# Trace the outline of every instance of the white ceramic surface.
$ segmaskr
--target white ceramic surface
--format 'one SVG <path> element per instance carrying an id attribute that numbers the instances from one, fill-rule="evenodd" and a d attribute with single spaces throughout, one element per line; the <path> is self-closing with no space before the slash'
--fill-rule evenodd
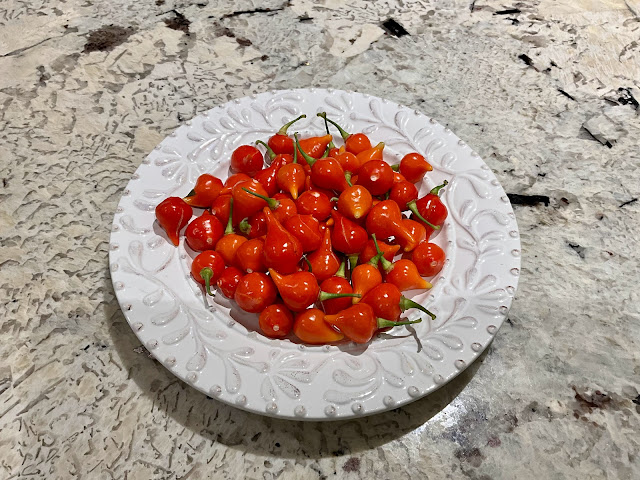
<path id="1" fill-rule="evenodd" d="M 110 249 L 111 274 L 118 301 L 132 329 L 156 359 L 178 377 L 210 396 L 243 409 L 275 417 L 305 420 L 331 420 L 366 415 L 392 409 L 422 397 L 451 380 L 479 356 L 492 339 L 506 317 L 517 286 L 520 264 L 520 243 L 517 225 L 507 196 L 489 168 L 462 140 L 432 119 L 418 112 L 377 97 L 335 90 L 307 89 L 271 92 L 235 100 L 186 122 L 149 154 L 126 187 L 114 217 Z M 434 167 L 420 191 L 421 196 L 445 179 L 450 182 L 441 195 L 450 212 L 444 228 L 433 240 L 445 249 L 448 260 L 442 272 L 432 280 L 433 290 L 407 296 L 427 306 L 438 319 L 380 334 L 370 345 L 306 346 L 287 340 L 270 340 L 257 332 L 257 316 L 244 313 L 220 295 L 208 306 L 201 290 L 189 276 L 191 254 L 181 241 L 178 249 L 167 243 L 155 221 L 154 207 L 168 195 L 186 196 L 199 174 L 209 172 L 224 179 L 228 174 L 228 159 L 236 146 L 265 139 L 291 118 L 305 112 L 308 118 L 295 124 L 302 136 L 324 132 L 324 124 L 314 113 L 324 111 L 349 131 L 364 131 L 374 142 L 385 141 L 385 159 L 393 164 L 410 151 L 422 152 Z M 408 310 L 408 319 L 418 318 L 419 311 Z"/>

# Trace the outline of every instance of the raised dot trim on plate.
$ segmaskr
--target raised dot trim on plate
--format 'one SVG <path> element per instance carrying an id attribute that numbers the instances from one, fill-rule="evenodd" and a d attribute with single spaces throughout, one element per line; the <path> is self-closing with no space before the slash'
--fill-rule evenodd
<path id="1" fill-rule="evenodd" d="M 433 376 L 433 379 L 436 384 L 442 384 L 444 381 L 444 377 L 438 374 Z"/>
<path id="2" fill-rule="evenodd" d="M 152 350 L 158 347 L 159 344 L 157 340 L 150 340 L 147 344 L 147 348 L 148 350 Z"/>
<path id="3" fill-rule="evenodd" d="M 362 404 L 358 402 L 357 402 L 353 404 L 352 403 L 351 410 L 356 414 L 360 414 L 364 412 L 364 408 Z"/>
<path id="4" fill-rule="evenodd" d="M 475 342 L 471 344 L 471 348 L 474 352 L 478 352 L 482 349 L 482 345 L 479 343 Z"/>
<path id="5" fill-rule="evenodd" d="M 385 396 L 383 399 L 383 404 L 387 407 L 392 407 L 394 404 L 395 406 L 395 400 L 390 396 Z"/>
<path id="6" fill-rule="evenodd" d="M 466 366 L 466 362 L 463 360 L 459 359 L 455 361 L 454 364 L 458 370 L 463 370 Z"/>
<path id="7" fill-rule="evenodd" d="M 295 416 L 299 417 L 303 417 L 306 416 L 307 412 L 305 407 L 300 405 L 294 409 L 294 412 Z"/>
<path id="8" fill-rule="evenodd" d="M 238 405 L 243 406 L 247 404 L 247 399 L 245 395 L 238 395 L 240 396 L 236 397 L 235 403 Z"/>
<path id="9" fill-rule="evenodd" d="M 410 386 L 407 390 L 407 392 L 409 396 L 414 398 L 419 396 L 420 394 L 420 392 L 418 388 L 414 386 Z"/>
<path id="10" fill-rule="evenodd" d="M 171 367 L 175 366 L 177 361 L 175 357 L 173 356 L 169 356 L 171 357 L 166 358 L 165 363 Z"/>
<path id="11" fill-rule="evenodd" d="M 187 380 L 191 383 L 195 383 L 198 379 L 198 375 L 194 372 L 189 372 L 191 373 L 187 374 Z"/>
<path id="12" fill-rule="evenodd" d="M 498 328 L 494 325 L 489 325 L 487 328 L 487 332 L 492 335 L 496 333 L 497 329 Z"/>
<path id="13" fill-rule="evenodd" d="M 265 410 L 269 413 L 276 413 L 278 410 L 278 405 L 274 402 L 272 402 L 267 404 Z"/>
<path id="14" fill-rule="evenodd" d="M 324 411 L 325 415 L 329 417 L 333 417 L 336 415 L 337 411 L 335 407 L 331 405 L 325 407 Z"/>
<path id="15" fill-rule="evenodd" d="M 216 397 L 222 394 L 222 389 L 220 385 L 214 385 L 209 389 L 210 394 Z"/>

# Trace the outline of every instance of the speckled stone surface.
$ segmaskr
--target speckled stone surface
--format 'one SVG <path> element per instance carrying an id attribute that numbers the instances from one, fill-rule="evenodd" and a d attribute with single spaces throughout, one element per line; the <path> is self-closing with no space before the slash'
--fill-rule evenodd
<path id="1" fill-rule="evenodd" d="M 0 5 L 0 457 L 0 478 L 174 479 L 419 478 L 528 479 L 640 478 L 640 312 L 638 239 L 640 235 L 640 106 L 640 3 L 636 0 L 544 0 L 509 3 L 475 0 L 348 2 L 335 1 L 197 2 L 162 0 L 66 1 L 7 0 Z M 128 327 L 114 297 L 108 271 L 107 250 L 113 212 L 127 181 L 146 154 L 181 122 L 223 101 L 263 90 L 309 86 L 334 87 L 378 95 L 418 109 L 446 124 L 483 156 L 509 194 L 548 196 L 540 204 L 515 206 L 523 245 L 523 266 L 519 289 L 510 316 L 487 353 L 452 383 L 436 393 L 399 410 L 347 422 L 297 423 L 255 416 L 211 400 L 177 380 L 146 353 Z M 391 18 L 407 31 L 386 23 Z"/>

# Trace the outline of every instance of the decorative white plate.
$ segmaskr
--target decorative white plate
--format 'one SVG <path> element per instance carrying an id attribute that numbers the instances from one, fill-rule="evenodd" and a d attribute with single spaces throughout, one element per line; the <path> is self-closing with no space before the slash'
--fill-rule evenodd
<path id="1" fill-rule="evenodd" d="M 335 90 L 307 89 L 269 92 L 228 102 L 186 122 L 152 151 L 133 176 L 121 199 L 114 218 L 110 248 L 111 274 L 118 301 L 131 328 L 156 359 L 179 378 L 212 397 L 246 410 L 280 418 L 315 420 L 341 419 L 385 411 L 418 399 L 451 380 L 479 356 L 493 338 L 507 315 L 517 286 L 520 264 L 520 245 L 517 224 L 507 196 L 485 162 L 448 129 L 419 112 L 373 96 Z M 308 118 L 294 125 L 301 135 L 322 134 L 325 124 L 314 114 L 324 111 L 347 130 L 367 132 L 374 143 L 384 140 L 386 160 L 395 164 L 409 151 L 422 152 L 434 167 L 420 191 L 421 196 L 445 179 L 450 182 L 441 195 L 450 212 L 444 228 L 433 240 L 445 249 L 448 258 L 442 272 L 432 280 L 434 289 L 411 297 L 437 314 L 437 319 L 406 327 L 398 327 L 374 339 L 370 345 L 306 346 L 287 340 L 270 340 L 257 332 L 257 316 L 244 313 L 218 293 L 214 307 L 208 307 L 200 288 L 189 276 L 191 257 L 182 242 L 178 249 L 168 243 L 155 221 L 154 207 L 168 195 L 185 196 L 201 173 L 208 172 L 226 179 L 230 154 L 237 146 L 268 138 L 287 121 L 305 112 Z M 407 317 L 415 319 L 421 312 L 409 309 Z"/>

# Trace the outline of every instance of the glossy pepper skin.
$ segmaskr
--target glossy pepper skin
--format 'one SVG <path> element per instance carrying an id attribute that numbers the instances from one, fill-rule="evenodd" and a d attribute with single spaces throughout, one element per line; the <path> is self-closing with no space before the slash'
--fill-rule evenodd
<path id="1" fill-rule="evenodd" d="M 304 310 L 317 301 L 323 302 L 330 299 L 355 296 L 351 292 L 347 293 L 330 293 L 321 291 L 317 281 L 313 274 L 309 272 L 298 272 L 287 275 L 281 275 L 273 269 L 269 269 L 269 273 L 285 305 L 294 312 L 298 312 Z"/>
<path id="2" fill-rule="evenodd" d="M 277 295 L 277 290 L 272 280 L 266 274 L 259 272 L 254 272 L 243 276 L 237 287 L 234 295 L 234 299 L 240 308 L 251 313 L 257 313 L 261 312 L 267 307 L 275 302 Z"/>
<path id="3" fill-rule="evenodd" d="M 197 218 L 190 222 L 185 231 L 185 236 L 186 242 L 191 249 L 198 251 L 213 250 L 217 243 L 223 235 L 224 228 L 219 220 L 214 215 L 205 215 Z"/>
<path id="4" fill-rule="evenodd" d="M 329 324 L 324 321 L 325 315 L 322 311 L 316 308 L 312 308 L 299 313 L 296 315 L 293 329 L 294 335 L 305 343 L 318 345 L 327 344 L 338 342 L 344 338 L 343 334 L 333 329 Z"/>
<path id="5" fill-rule="evenodd" d="M 423 223 L 410 219 L 403 218 L 402 223 L 407 229 L 418 244 L 422 242 L 427 239 L 427 229 Z M 398 238 L 397 242 L 403 249 L 406 245 L 406 241 L 402 238 Z"/>
<path id="6" fill-rule="evenodd" d="M 339 270 L 340 262 L 333 250 L 331 242 L 331 228 L 325 228 L 322 243 L 319 248 L 307 256 L 307 258 L 313 274 L 319 283 L 334 275 Z"/>
<path id="7" fill-rule="evenodd" d="M 436 244 L 427 241 L 423 241 L 412 251 L 402 256 L 414 262 L 420 275 L 427 277 L 432 277 L 438 274 L 443 268 L 446 258 L 444 250 Z"/>
<path id="8" fill-rule="evenodd" d="M 304 189 L 306 177 L 306 174 L 303 166 L 297 163 L 297 150 L 295 150 L 293 162 L 282 166 L 278 169 L 276 180 L 279 188 L 289 193 L 294 201 L 297 199 L 300 192 Z"/>
<path id="9" fill-rule="evenodd" d="M 283 125 L 283 127 L 274 135 L 268 140 L 268 146 L 277 154 L 285 154 L 294 155 L 294 142 L 287 134 L 288 128 L 294 123 L 303 118 L 306 118 L 306 115 L 300 115 L 300 116 Z"/>
<path id="10" fill-rule="evenodd" d="M 332 158 L 328 158 L 316 159 L 306 153 L 300 146 L 296 133 L 294 136 L 296 143 L 299 147 L 299 151 L 307 163 L 311 168 L 310 175 L 312 182 L 317 186 L 324 189 L 341 191 L 349 187 L 349 185 L 345 177 L 345 173 L 339 162 Z"/>
<path id="11" fill-rule="evenodd" d="M 410 202 L 409 207 L 413 213 L 412 217 L 414 217 L 434 229 L 439 229 L 444 223 L 448 215 L 448 211 L 446 207 L 442 202 L 439 196 L 439 191 L 449 183 L 445 180 L 442 184 L 435 187 L 430 191 L 430 193 L 419 199 L 414 203 Z"/>
<path id="12" fill-rule="evenodd" d="M 361 152 L 356 155 L 360 164 L 362 169 L 362 166 L 372 160 L 376 160 L 383 161 L 383 150 L 386 145 L 382 142 L 381 142 L 371 148 Z M 357 173 L 360 174 L 360 171 Z"/>
<path id="13" fill-rule="evenodd" d="M 418 198 L 418 191 L 415 185 L 405 180 L 393 184 L 389 193 L 389 199 L 397 203 L 401 211 L 409 210 L 408 203 Z"/>
<path id="14" fill-rule="evenodd" d="M 422 155 L 416 152 L 405 155 L 402 159 L 397 170 L 411 183 L 416 183 L 422 180 L 426 172 L 434 170 L 433 168 L 425 159 Z"/>
<path id="15" fill-rule="evenodd" d="M 403 296 L 401 292 L 395 285 L 388 283 L 381 283 L 372 289 L 362 297 L 361 302 L 370 305 L 377 317 L 382 317 L 392 321 L 397 322 L 404 311 L 411 308 L 416 308 L 430 316 L 433 319 L 437 318 L 434 314 L 421 305 Z"/>
<path id="16" fill-rule="evenodd" d="M 269 268 L 273 268 L 282 274 L 286 274 L 295 272 L 304 252 L 302 246 L 296 237 L 283 227 L 269 208 L 265 206 L 264 210 L 267 220 L 267 233 L 265 238 L 264 253 L 265 265 Z"/>
<path id="17" fill-rule="evenodd" d="M 214 201 L 210 209 L 210 213 L 216 217 L 222 224 L 226 224 L 229 216 L 230 207 L 231 199 L 231 193 L 227 194 L 223 194 L 217 197 Z"/>
<path id="18" fill-rule="evenodd" d="M 298 239 L 305 253 L 314 251 L 319 248 L 322 242 L 323 235 L 320 231 L 320 223 L 315 217 L 308 215 L 295 214 L 288 218 L 286 220 L 283 225 L 288 231 Z"/>
<path id="19" fill-rule="evenodd" d="M 390 190 L 394 182 L 394 178 L 393 171 L 389 165 L 382 160 L 371 160 L 360 167 L 358 174 L 358 184 L 363 186 L 374 196 L 384 195 Z"/>
<path id="20" fill-rule="evenodd" d="M 335 126 L 339 131 L 345 143 L 346 151 L 354 154 L 358 154 L 371 148 L 371 143 L 368 137 L 362 133 L 350 134 L 347 132 L 335 122 L 327 118 L 326 112 L 321 112 L 316 115 Z"/>
<path id="21" fill-rule="evenodd" d="M 282 223 L 291 216 L 297 214 L 297 207 L 293 200 L 285 194 L 278 193 L 272 198 L 247 190 L 245 191 L 250 194 L 262 199 L 266 202 L 268 206 L 273 212 L 278 221 Z"/>
<path id="22" fill-rule="evenodd" d="M 236 265 L 247 273 L 256 272 L 266 272 L 267 269 L 264 263 L 264 241 L 258 237 L 247 241 L 241 244 L 236 251 L 235 256 L 235 261 Z"/>
<path id="23" fill-rule="evenodd" d="M 267 231 L 267 226 L 266 217 L 263 211 L 259 211 L 250 217 L 242 220 L 239 224 L 238 227 L 239 230 L 250 239 L 258 238 L 266 235 Z"/>
<path id="24" fill-rule="evenodd" d="M 364 187 L 360 185 L 354 185 L 344 190 L 338 198 L 337 205 L 337 210 L 343 215 L 348 218 L 356 220 L 366 217 L 366 216 L 373 205 L 373 199 L 371 193 Z"/>
<path id="25" fill-rule="evenodd" d="M 248 240 L 244 237 L 234 233 L 232 222 L 234 211 L 234 202 L 232 198 L 230 205 L 229 217 L 226 228 L 223 235 L 219 239 L 215 245 L 215 250 L 221 255 L 224 260 L 226 265 L 235 265 L 235 256 L 236 252 L 241 245 Z"/>
<path id="26" fill-rule="evenodd" d="M 188 223 L 193 213 L 192 207 L 185 202 L 181 197 L 168 197 L 159 204 L 155 209 L 156 218 L 159 224 L 165 231 L 170 240 L 175 246 L 179 246 L 179 233 Z"/>
<path id="27" fill-rule="evenodd" d="M 359 256 L 359 263 L 363 264 L 368 262 L 378 254 L 375 243 L 373 239 L 369 239 L 363 250 Z M 396 255 L 397 255 L 400 249 L 400 245 L 391 245 L 386 243 L 382 241 L 378 241 L 379 248 L 383 253 L 384 258 L 391 262 Z"/>
<path id="28" fill-rule="evenodd" d="M 327 149 L 328 144 L 331 142 L 333 137 L 330 135 L 323 135 L 325 136 L 313 137 L 297 140 L 296 141 L 298 148 L 298 154 L 307 155 L 315 159 L 321 158 Z M 296 136 L 294 133 L 294 139 Z"/>
<path id="29" fill-rule="evenodd" d="M 223 189 L 221 190 L 220 195 L 230 195 L 234 186 L 241 182 L 247 181 L 251 181 L 251 177 L 250 177 L 244 173 L 236 173 L 231 175 L 225 180 Z"/>
<path id="30" fill-rule="evenodd" d="M 259 325 L 264 334 L 268 337 L 273 338 L 285 338 L 291 331 L 293 329 L 294 319 L 292 312 L 283 304 L 276 303 L 265 308 L 261 313 L 259 317 Z"/>
<path id="31" fill-rule="evenodd" d="M 378 254 L 367 262 L 356 266 L 353 270 L 351 276 L 351 282 L 353 286 L 353 292 L 364 296 L 373 288 L 382 283 L 383 279 L 380 271 L 378 265 L 381 254 Z M 360 299 L 358 297 L 354 297 L 352 301 L 353 304 L 358 303 Z"/>
<path id="32" fill-rule="evenodd" d="M 230 163 L 232 170 L 252 176 L 262 169 L 264 162 L 263 154 L 255 147 L 251 145 L 241 145 L 232 152 Z"/>
<path id="33" fill-rule="evenodd" d="M 216 283 L 218 287 L 226 298 L 233 299 L 238 285 L 244 274 L 237 268 L 232 266 L 228 266 L 222 273 L 218 279 Z"/>
<path id="34" fill-rule="evenodd" d="M 321 291 L 336 294 L 347 293 L 349 294 L 356 293 L 363 295 L 359 292 L 354 292 L 352 287 L 345 277 L 346 262 L 343 261 L 335 275 L 323 281 L 320 285 Z M 320 302 L 325 313 L 326 314 L 335 314 L 347 308 L 351 305 L 352 301 L 356 301 L 360 297 L 339 297 L 337 298 L 328 298 Z"/>
<path id="35" fill-rule="evenodd" d="M 225 264 L 223 259 L 217 252 L 210 250 L 199 253 L 194 259 L 191 266 L 191 273 L 194 279 L 199 283 L 205 286 L 205 291 L 210 295 L 214 295 L 213 294 L 210 288 L 213 283 L 214 286 L 225 269 Z"/>
<path id="36" fill-rule="evenodd" d="M 393 284 L 401 291 L 413 289 L 429 289 L 433 286 L 421 277 L 415 265 L 412 261 L 405 259 L 401 259 L 393 263 L 381 256 L 380 261 L 385 274 L 385 281 Z M 379 255 L 381 253 L 374 233 L 373 239 Z"/>
<path id="37" fill-rule="evenodd" d="M 233 206 L 234 210 L 233 221 L 233 225 L 237 225 L 242 220 L 251 216 L 264 208 L 267 203 L 262 197 L 267 197 L 264 187 L 258 182 L 254 180 L 238 182 L 232 189 Z"/>
<path id="38" fill-rule="evenodd" d="M 278 191 L 277 174 L 281 165 L 279 161 L 274 161 L 270 166 L 256 173 L 254 179 L 260 183 L 269 197 L 275 195 Z"/>
<path id="39" fill-rule="evenodd" d="M 397 203 L 391 200 L 384 200 L 374 206 L 370 211 L 366 220 L 366 227 L 369 234 L 374 234 L 378 237 L 383 238 L 387 238 L 393 236 L 397 239 L 401 238 L 404 243 L 404 251 L 410 251 L 418 245 L 417 241 L 402 222 L 402 215 Z"/>
<path id="40" fill-rule="evenodd" d="M 320 221 L 324 221 L 330 216 L 332 209 L 330 198 L 326 194 L 316 191 L 307 191 L 298 197 L 296 204 L 298 213 L 305 215 L 311 215 Z"/>
<path id="41" fill-rule="evenodd" d="M 334 225 L 331 236 L 333 248 L 347 255 L 358 255 L 364 248 L 368 239 L 368 235 L 366 230 L 351 220 L 342 215 L 334 209 L 331 214 L 334 221 Z"/>
<path id="42" fill-rule="evenodd" d="M 394 322 L 381 318 L 377 318 L 374 313 L 373 309 L 369 304 L 360 302 L 335 315 L 326 315 L 324 320 L 344 334 L 348 338 L 356 343 L 363 344 L 368 343 L 372 338 L 376 331 L 380 328 L 419 323 L 421 319 L 409 322 Z"/>
<path id="43" fill-rule="evenodd" d="M 184 199 L 187 204 L 193 207 L 202 208 L 210 208 L 214 201 L 219 195 L 223 187 L 222 181 L 218 178 L 209 174 L 203 174 L 199 176 L 193 189 Z"/>

